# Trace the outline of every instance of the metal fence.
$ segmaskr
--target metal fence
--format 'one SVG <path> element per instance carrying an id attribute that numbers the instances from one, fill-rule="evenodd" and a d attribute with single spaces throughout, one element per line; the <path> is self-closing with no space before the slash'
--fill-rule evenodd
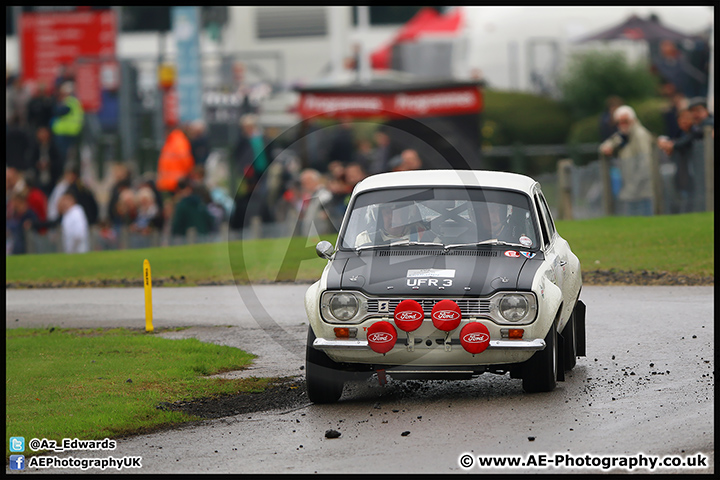
<path id="1" fill-rule="evenodd" d="M 522 152 L 524 156 L 566 155 L 570 153 L 596 153 L 598 159 L 583 165 L 576 165 L 569 158 L 559 158 L 556 171 L 539 174 L 534 177 L 541 185 L 554 217 L 558 219 L 587 219 L 613 215 L 622 215 L 624 210 L 618 196 L 622 183 L 618 160 L 604 157 L 598 151 L 599 144 L 584 144 L 570 148 L 561 145 L 539 146 L 528 146 Z M 651 175 L 653 186 L 653 214 L 674 214 L 714 210 L 714 140 L 711 127 L 706 127 L 704 139 L 694 141 L 688 156 L 690 175 L 694 183 L 689 192 L 678 192 L 675 181 L 678 170 L 678 159 L 676 154 L 669 156 L 657 148 L 653 149 L 651 161 Z M 517 147 L 496 147 L 488 156 L 517 156 Z"/>
<path id="2" fill-rule="evenodd" d="M 120 89 L 110 97 L 116 100 L 116 116 L 108 117 L 101 111 L 97 113 L 87 112 L 86 123 L 83 133 L 83 144 L 91 148 L 96 164 L 94 168 L 102 175 L 109 162 L 120 159 L 132 165 L 132 170 L 139 174 L 156 169 L 158 155 L 166 137 L 166 121 L 169 115 L 171 94 L 159 86 L 158 73 L 161 65 L 174 62 L 174 58 L 161 48 L 160 55 L 135 56 L 131 58 L 110 58 L 118 63 L 120 71 Z M 205 52 L 201 58 L 203 75 L 203 117 L 207 124 L 211 145 L 215 148 L 227 148 L 237 140 L 238 120 L 243 113 L 255 111 L 260 103 L 270 96 L 287 90 L 284 67 L 285 63 L 282 52 L 269 50 L 261 52 L 244 51 L 226 52 Z"/>
<path id="3" fill-rule="evenodd" d="M 553 215 L 557 219 L 585 219 L 624 214 L 618 197 L 621 181 L 617 160 L 605 158 L 600 154 L 599 159 L 578 167 L 569 159 L 558 159 L 556 171 L 536 175 L 535 179 L 540 183 Z M 674 214 L 690 212 L 709 211 L 714 210 L 714 147 L 712 131 L 708 129 L 704 139 L 696 141 L 689 155 L 690 172 L 695 182 L 695 188 L 684 197 L 675 187 L 676 160 L 655 149 L 651 163 L 653 171 L 654 214 Z M 113 229 L 94 226 L 90 229 L 90 249 L 94 251 L 143 248 L 240 240 L 289 237 L 297 232 L 297 215 L 288 215 L 283 222 L 262 223 L 259 217 L 250 219 L 242 230 L 230 230 L 228 220 L 222 222 L 218 231 L 205 235 L 199 235 L 193 228 L 184 236 L 172 236 L 167 229 L 163 231 L 153 231 L 145 235 L 132 231 L 127 227 Z M 26 252 L 31 253 L 47 253 L 62 252 L 60 229 L 50 229 L 45 234 L 29 231 L 26 236 Z M 218 153 L 209 163 L 216 166 L 209 171 L 215 171 L 216 178 L 207 179 L 217 184 L 223 178 L 227 181 L 229 170 L 227 157 Z M 545 154 L 547 149 L 531 149 L 530 152 L 536 151 Z M 563 151 L 557 145 L 555 151 Z"/>
<path id="4" fill-rule="evenodd" d="M 537 177 L 556 217 L 563 219 L 585 219 L 613 215 L 622 215 L 624 211 L 618 196 L 622 183 L 618 161 L 599 155 L 599 159 L 582 166 L 574 166 L 571 160 L 559 160 L 557 172 L 544 174 Z M 688 155 L 689 172 L 693 182 L 692 188 L 687 191 L 679 191 L 676 187 L 676 176 L 678 172 L 678 157 L 674 154 L 669 156 L 657 148 L 654 149 L 651 161 L 651 175 L 653 187 L 653 213 L 665 215 L 707 211 L 714 211 L 714 146 L 711 130 L 706 130 L 704 139 L 695 141 Z M 563 169 L 568 169 L 567 174 L 563 175 Z"/>
<path id="5" fill-rule="evenodd" d="M 227 223 L 224 223 L 218 232 L 206 234 L 198 234 L 194 228 L 189 228 L 186 235 L 182 236 L 170 235 L 166 232 L 152 230 L 146 234 L 131 231 L 128 227 L 124 226 L 118 230 L 112 229 L 104 229 L 96 225 L 89 228 L 89 245 L 91 251 L 119 250 L 149 248 L 167 246 L 200 244 L 205 243 L 214 243 L 240 238 L 235 234 L 229 235 Z M 62 253 L 62 227 L 48 229 L 45 233 L 40 234 L 31 230 L 26 233 L 26 252 L 33 254 Z"/>

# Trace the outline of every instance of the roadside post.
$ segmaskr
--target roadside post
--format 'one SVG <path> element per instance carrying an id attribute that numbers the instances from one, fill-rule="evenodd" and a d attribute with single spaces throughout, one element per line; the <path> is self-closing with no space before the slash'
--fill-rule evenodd
<path id="1" fill-rule="evenodd" d="M 562 159 L 557 162 L 559 209 L 559 215 L 561 220 L 573 220 L 572 205 L 572 172 L 574 164 L 572 159 Z"/>
<path id="2" fill-rule="evenodd" d="M 600 167 L 603 196 L 602 194 L 603 211 L 606 216 L 610 216 L 614 215 L 614 203 L 610 171 L 610 159 L 604 154 L 600 153 Z"/>
<path id="3" fill-rule="evenodd" d="M 151 280 L 151 271 L 149 262 L 146 258 L 143 263 L 144 293 L 145 291 L 145 310 L 146 332 L 150 333 L 154 330 L 152 322 L 152 303 Z"/>
<path id="4" fill-rule="evenodd" d="M 666 213 L 664 210 L 662 180 L 660 169 L 660 151 L 657 142 L 657 137 L 653 136 L 652 147 L 652 151 L 650 157 L 651 181 L 652 186 L 653 206 L 653 215 L 660 215 Z"/>

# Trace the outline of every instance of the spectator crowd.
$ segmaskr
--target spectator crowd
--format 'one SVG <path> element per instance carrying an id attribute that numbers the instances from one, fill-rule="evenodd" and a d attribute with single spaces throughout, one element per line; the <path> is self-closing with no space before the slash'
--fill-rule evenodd
<path id="1" fill-rule="evenodd" d="M 337 232 L 355 185 L 371 174 L 394 171 L 417 170 L 423 168 L 423 162 L 416 150 L 392 145 L 390 134 L 385 127 L 378 128 L 370 138 L 356 135 L 349 120 L 343 120 L 320 136 L 319 129 L 306 136 L 309 149 L 307 167 L 302 167 L 298 152 L 275 144 L 275 139 L 267 136 L 262 131 L 254 114 L 247 114 L 241 120 L 242 134 L 232 153 L 232 160 L 242 174 L 242 181 L 235 199 L 235 206 L 230 222 L 230 229 L 241 229 L 254 223 L 287 225 L 286 234 L 293 235 L 323 234 Z"/>
<path id="2" fill-rule="evenodd" d="M 704 136 L 707 128 L 714 139 L 714 120 L 708 109 L 707 99 L 703 95 L 708 91 L 710 58 L 707 42 L 698 41 L 690 42 L 692 49 L 680 48 L 677 42 L 664 38 L 657 43 L 657 52 L 652 56 L 650 68 L 660 82 L 659 94 L 665 98 L 667 106 L 662 115 L 662 130 L 657 138 L 643 125 L 632 108 L 625 104 L 623 99 L 614 95 L 607 98 L 605 111 L 601 114 L 599 129 L 601 139 L 600 152 L 611 160 L 610 174 L 613 194 L 618 204 L 617 213 L 628 215 L 652 215 L 654 211 L 660 210 L 666 213 L 683 213 L 706 210 L 705 178 L 706 174 Z M 660 169 L 661 164 L 670 166 L 673 173 L 671 183 L 663 185 L 663 209 L 655 205 L 652 182 L 653 168 Z M 656 166 L 652 165 L 651 158 L 657 158 Z"/>
<path id="3" fill-rule="evenodd" d="M 54 85 L 23 85 L 18 77 L 8 75 L 6 87 L 6 254 L 22 254 L 31 251 L 57 251 L 80 253 L 96 250 L 185 243 L 191 231 L 201 240 L 220 233 L 223 223 L 236 232 L 253 226 L 262 229 L 267 225 L 281 225 L 286 235 L 322 234 L 337 231 L 355 185 L 370 174 L 422 168 L 422 161 L 415 150 L 393 146 L 388 132 L 381 127 L 368 138 L 355 138 L 351 121 L 342 121 L 338 127 L 315 132 L 316 148 L 309 161 L 301 162 L 298 152 L 276 144 L 274 137 L 259 124 L 257 115 L 251 112 L 241 117 L 238 127 L 238 140 L 230 149 L 229 160 L 239 179 L 236 192 L 231 192 L 205 177 L 211 150 L 206 123 L 199 120 L 168 129 L 165 142 L 159 154 L 156 172 L 138 176 L 127 162 L 111 163 L 105 201 L 98 201 L 98 185 L 88 186 L 85 181 L 78 152 L 85 114 L 75 94 L 71 73 L 64 71 Z"/>
<path id="4" fill-rule="evenodd" d="M 156 172 L 138 175 L 127 162 L 113 162 L 106 197 L 98 203 L 96 184 L 92 188 L 85 183 L 78 152 L 84 124 L 84 110 L 74 91 L 72 72 L 64 69 L 52 85 L 40 83 L 25 86 L 18 76 L 6 75 L 6 255 L 41 250 L 42 239 L 67 253 L 83 253 L 95 249 L 127 248 L 185 243 L 193 232 L 198 241 L 221 233 L 224 225 L 234 232 L 248 229 L 265 237 L 270 229 L 281 226 L 281 235 L 310 235 L 337 232 L 354 186 L 369 175 L 385 172 L 423 169 L 423 160 L 415 149 L 396 144 L 386 125 L 360 136 L 349 118 L 342 118 L 332 127 L 309 121 L 303 122 L 298 140 L 282 145 L 280 138 L 261 126 L 255 113 L 244 113 L 237 127 L 237 142 L 228 148 L 228 164 L 238 184 L 225 187 L 215 178 L 208 178 L 208 171 L 214 168 L 207 124 L 199 120 L 169 128 L 157 161 Z M 657 138 L 642 124 L 635 111 L 617 96 L 609 97 L 599 125 L 602 142 L 598 151 L 612 160 L 611 175 L 612 190 L 622 209 L 616 213 L 631 215 L 652 215 L 654 208 L 651 156 L 656 148 L 664 155 L 663 161 L 673 166 L 672 196 L 675 200 L 672 214 L 704 210 L 705 183 L 702 144 L 707 126 L 714 133 L 714 121 L 704 97 L 689 96 L 703 79 L 701 73 L 691 69 L 669 42 L 662 42 L 662 58 L 653 65 L 662 82 L 661 92 L 668 102 L 662 135 Z"/>
<path id="5" fill-rule="evenodd" d="M 85 238 L 89 226 L 97 222 L 98 210 L 94 195 L 84 184 L 79 175 L 78 160 L 78 145 L 83 126 L 84 113 L 81 104 L 75 96 L 73 83 L 62 71 L 53 86 L 42 83 L 24 85 L 18 76 L 8 74 L 6 78 L 6 254 L 26 253 L 28 234 L 31 230 L 43 236 L 56 227 L 62 226 L 62 245 L 65 252 L 83 252 L 88 250 L 88 243 Z"/>
<path id="6" fill-rule="evenodd" d="M 671 164 L 673 173 L 671 184 L 665 185 L 664 200 L 667 204 L 666 213 L 686 213 L 705 210 L 705 130 L 707 126 L 714 138 L 714 117 L 709 113 L 706 97 L 696 97 L 689 99 L 671 85 L 664 90 L 669 92 L 667 108 L 663 114 L 663 134 L 655 138 L 642 124 L 633 108 L 624 104 L 618 96 L 608 97 L 606 112 L 601 116 L 600 130 L 603 141 L 599 147 L 600 153 L 613 160 L 611 171 L 612 190 L 619 204 L 618 213 L 626 215 L 652 215 L 655 210 L 652 177 L 652 163 L 655 144 L 661 153 L 658 157 L 658 163 Z"/>

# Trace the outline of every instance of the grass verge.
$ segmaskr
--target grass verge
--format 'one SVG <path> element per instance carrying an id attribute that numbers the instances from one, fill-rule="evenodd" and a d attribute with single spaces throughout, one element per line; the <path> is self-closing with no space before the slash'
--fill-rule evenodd
<path id="1" fill-rule="evenodd" d="M 25 284 L 62 284 L 57 286 L 80 283 L 86 286 L 104 286 L 103 279 L 113 286 L 142 286 L 142 271 L 144 258 L 149 260 L 154 284 L 193 286 L 205 283 L 295 281 L 315 281 L 326 263 L 317 257 L 314 247 L 320 238 L 289 238 L 240 241 L 128 250 L 92 252 L 81 255 L 51 254 L 35 255 L 18 255 L 6 257 L 6 285 Z M 321 238 L 335 243 L 336 237 L 331 235 Z"/>
<path id="2" fill-rule="evenodd" d="M 714 276 L 714 212 L 646 217 L 608 217 L 589 220 L 557 222 L 558 232 L 567 240 L 581 262 L 583 272 L 599 269 L 607 270 L 667 272 L 691 276 Z"/>
<path id="3" fill-rule="evenodd" d="M 253 378 L 234 380 L 205 377 L 212 374 L 243 368 L 250 363 L 254 356 L 236 348 L 203 343 L 195 339 L 169 340 L 140 330 L 116 329 L 17 329 L 6 329 L 6 439 L 12 436 L 24 436 L 27 443 L 32 438 L 61 440 L 65 438 L 96 439 L 110 438 L 150 431 L 159 427 L 197 419 L 184 413 L 156 409 L 160 403 L 221 394 L 262 391 L 270 380 Z M 26 446 L 25 456 L 34 454 Z M 6 443 L 6 458 L 11 454 Z"/>
<path id="4" fill-rule="evenodd" d="M 212 283 L 263 283 L 281 281 L 309 282 L 318 279 L 326 263 L 315 255 L 314 247 L 319 238 L 281 238 L 134 250 L 95 252 L 82 255 L 51 254 L 43 255 L 23 255 L 6 257 L 6 286 L 36 285 L 41 286 L 103 286 L 102 281 L 108 281 L 110 285 L 142 286 L 142 260 L 149 259 L 155 284 L 189 286 Z M 699 277 L 714 277 L 714 212 L 646 217 L 609 217 L 586 220 L 557 222 L 558 230 L 579 258 L 584 272 L 603 270 L 666 272 Z M 320 237 L 334 244 L 337 238 L 331 235 Z"/>

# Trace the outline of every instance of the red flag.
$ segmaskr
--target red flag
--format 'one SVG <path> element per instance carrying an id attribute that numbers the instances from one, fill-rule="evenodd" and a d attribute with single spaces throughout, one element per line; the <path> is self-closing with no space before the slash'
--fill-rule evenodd
<path id="1" fill-rule="evenodd" d="M 391 42 L 376 50 L 371 55 L 371 64 L 373 69 L 390 69 L 391 59 L 392 47 L 399 43 L 417 40 L 421 36 L 428 33 L 435 34 L 439 33 L 444 34 L 457 34 L 461 29 L 463 22 L 463 16 L 461 8 L 456 8 L 444 15 L 440 15 L 436 10 L 430 7 L 424 7 L 404 25 L 401 28 Z"/>

